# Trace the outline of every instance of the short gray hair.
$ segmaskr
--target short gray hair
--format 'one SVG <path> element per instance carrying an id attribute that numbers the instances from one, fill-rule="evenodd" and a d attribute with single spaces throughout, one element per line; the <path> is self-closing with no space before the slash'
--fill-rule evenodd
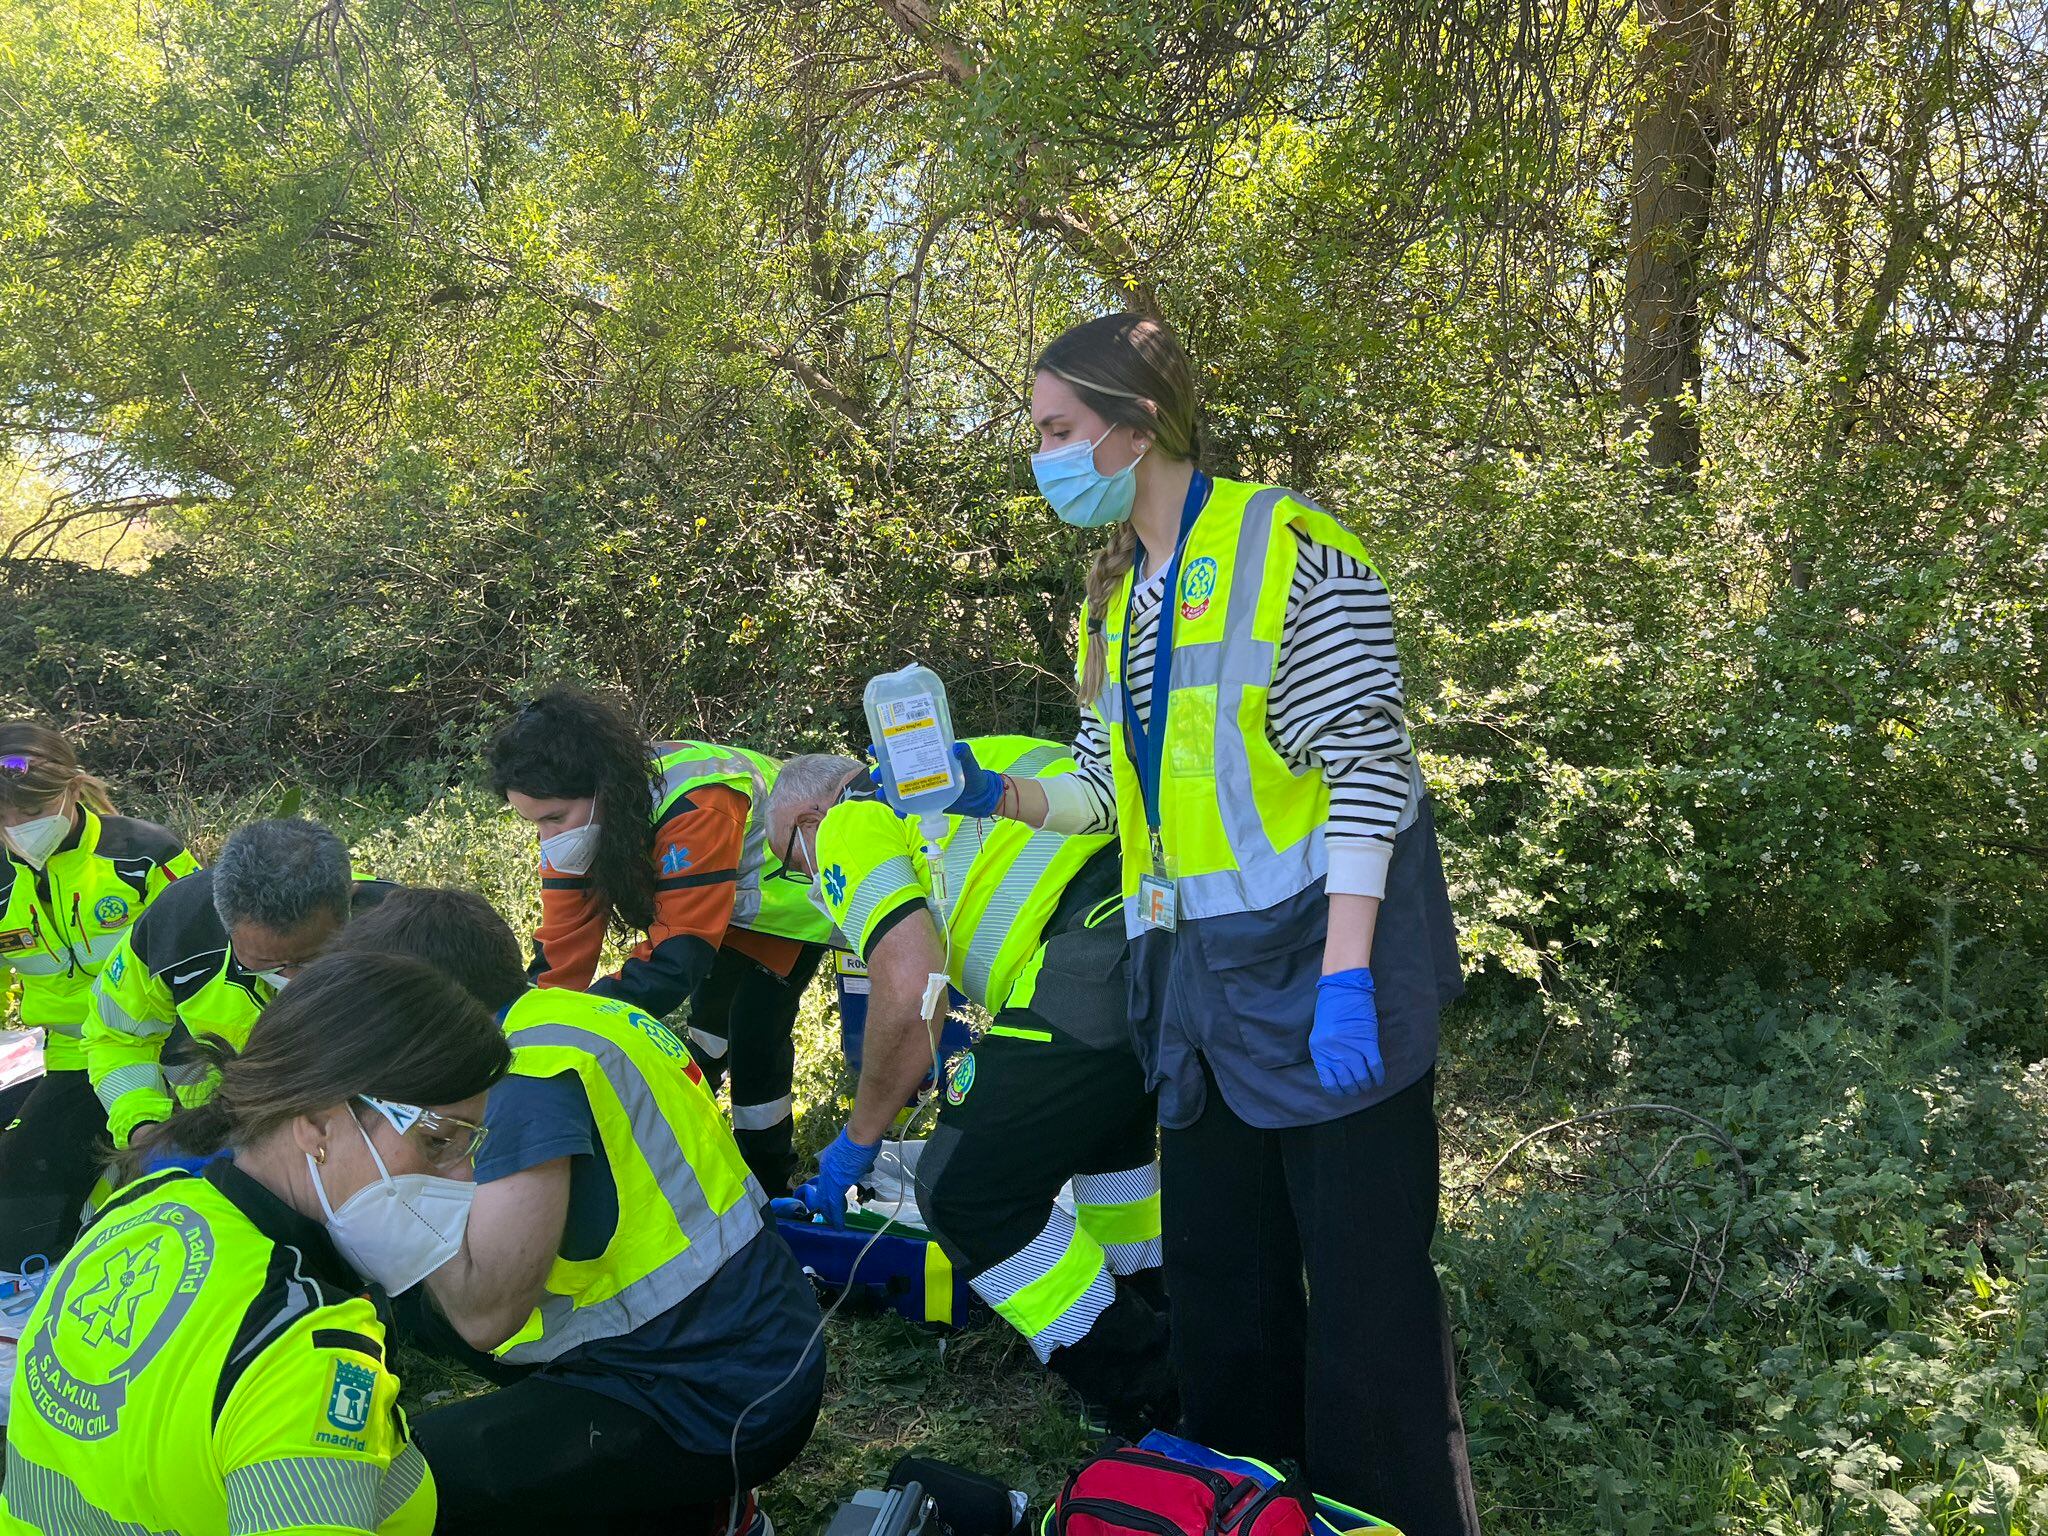
<path id="1" fill-rule="evenodd" d="M 229 930 L 249 921 L 280 933 L 296 929 L 313 916 L 324 913 L 346 921 L 351 905 L 352 870 L 347 848 L 333 831 L 306 818 L 257 820 L 236 830 L 227 840 L 211 869 L 215 909 Z"/>
<path id="2" fill-rule="evenodd" d="M 815 753 L 797 756 L 784 763 L 764 805 L 764 825 L 775 828 L 834 795 L 850 776 L 860 773 L 863 766 L 859 760 L 840 754 Z M 779 859 L 784 849 L 777 847 L 772 850 Z"/>

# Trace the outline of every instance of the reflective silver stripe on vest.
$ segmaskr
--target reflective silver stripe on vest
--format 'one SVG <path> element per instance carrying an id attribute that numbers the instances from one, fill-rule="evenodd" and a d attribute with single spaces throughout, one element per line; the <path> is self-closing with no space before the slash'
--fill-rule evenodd
<path id="1" fill-rule="evenodd" d="M 1067 840 L 1060 833 L 1035 831 L 1001 875 L 988 904 L 975 926 L 962 967 L 962 990 L 979 1006 L 994 1008 L 1003 1000 L 990 997 L 990 981 L 996 961 L 1026 902 Z M 944 855 L 950 891 L 955 902 L 964 888 L 969 869 L 983 850 L 981 823 L 964 823 Z M 956 851 L 964 843 L 968 845 L 956 861 Z"/>
<path id="2" fill-rule="evenodd" d="M 129 1014 L 102 984 L 95 983 L 94 1000 L 101 1020 L 109 1029 L 141 1039 L 167 1036 L 174 1026 L 171 1020 L 140 1020 Z"/>
<path id="3" fill-rule="evenodd" d="M 121 932 L 88 937 L 80 936 L 67 942 L 66 953 L 60 954 L 42 949 L 6 957 L 0 964 L 22 976 L 49 976 L 62 974 L 80 963 L 94 970 L 109 957 L 125 935 Z"/>
<path id="4" fill-rule="evenodd" d="M 96 966 L 105 961 L 119 945 L 126 935 L 124 930 L 87 937 L 76 947 L 80 949 L 88 963 Z"/>
<path id="5" fill-rule="evenodd" d="M 856 944 L 862 942 L 882 900 L 899 892 L 906 886 L 922 889 L 913 859 L 906 854 L 893 856 L 881 862 L 849 893 L 843 931 Z"/>
<path id="6" fill-rule="evenodd" d="M 1277 646 L 1253 632 L 1276 509 L 1290 495 L 1282 488 L 1266 488 L 1250 498 L 1241 520 L 1223 640 L 1173 647 L 1170 689 L 1216 688 L 1211 759 L 1215 770 L 1215 792 L 1227 841 L 1237 869 L 1179 877 L 1174 883 L 1181 916 L 1189 919 L 1269 908 L 1304 890 L 1327 875 L 1325 827 L 1320 824 L 1296 844 L 1283 849 L 1273 846 L 1253 791 L 1250 744 L 1238 721 L 1245 689 L 1270 689 L 1278 665 Z M 1398 826 L 1411 824 L 1421 804 L 1421 782 L 1410 741 L 1410 797 Z M 1142 930 L 1134 895 L 1125 901 L 1126 928 L 1134 936 Z M 1121 693 L 1104 688 L 1103 708 L 1114 702 L 1121 720 Z M 1154 717 L 1159 718 L 1160 700 L 1150 701 Z"/>
<path id="7" fill-rule="evenodd" d="M 711 775 L 745 774 L 750 783 L 750 803 L 738 867 L 732 925 L 746 927 L 759 916 L 762 904 L 761 888 L 767 849 L 765 818 L 758 814 L 765 798 L 765 786 L 758 766 L 739 754 L 713 754 L 672 763 L 665 767 L 654 801 L 657 812 L 685 783 Z"/>
<path id="8" fill-rule="evenodd" d="M 1071 748 L 1052 744 L 1045 744 L 1027 751 L 1002 772 L 1022 777 L 1036 777 L 1041 769 L 1068 756 Z"/>
<path id="9" fill-rule="evenodd" d="M 258 1536 L 305 1527 L 374 1533 L 377 1523 L 376 1509 L 385 1471 L 377 1463 L 324 1456 L 282 1458 L 227 1470 L 225 1478 L 229 1536 Z"/>
<path id="10" fill-rule="evenodd" d="M 165 1079 L 172 1085 L 179 1088 L 195 1087 L 208 1081 L 213 1075 L 214 1069 L 204 1061 L 193 1061 L 166 1062 L 162 1069 Z"/>
<path id="11" fill-rule="evenodd" d="M 595 1058 L 628 1116 L 634 1143 L 667 1197 L 687 1244 L 681 1254 L 607 1298 L 579 1307 L 571 1297 L 550 1292 L 540 1302 L 542 1335 L 504 1351 L 501 1358 L 516 1364 L 542 1363 L 584 1342 L 623 1335 L 674 1306 L 706 1282 L 732 1256 L 763 1229 L 760 1209 L 766 1198 L 750 1173 L 740 1199 L 723 1215 L 712 1212 L 699 1181 L 643 1076 L 623 1050 L 604 1035 L 565 1024 L 548 1023 L 514 1031 L 508 1038 L 511 1045 L 564 1047 L 585 1052 Z"/>
<path id="12" fill-rule="evenodd" d="M 400 1510 L 424 1482 L 428 1470 L 425 1458 L 415 1445 L 408 1443 L 392 1461 L 384 1476 L 376 1503 L 374 1528 L 379 1529 Z"/>
<path id="13" fill-rule="evenodd" d="M 169 1088 L 162 1072 L 156 1065 L 137 1064 L 117 1068 L 105 1074 L 94 1086 L 94 1092 L 104 1107 L 111 1111 L 122 1098 L 133 1091 L 152 1091 L 168 1095 Z"/>
<path id="14" fill-rule="evenodd" d="M 7 1470 L 4 1488 L 7 1516 L 49 1536 L 174 1536 L 131 1521 L 120 1520 L 90 1504 L 84 1494 L 68 1476 L 27 1459 L 12 1442 L 7 1447 Z"/>
<path id="15" fill-rule="evenodd" d="M 74 1039 L 82 1038 L 83 1026 L 81 1020 L 50 1021 L 43 1025 L 50 1036 Z"/>

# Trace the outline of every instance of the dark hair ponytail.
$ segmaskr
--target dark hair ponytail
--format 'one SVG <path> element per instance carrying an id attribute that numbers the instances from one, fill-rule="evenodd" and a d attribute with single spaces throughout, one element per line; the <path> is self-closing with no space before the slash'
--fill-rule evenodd
<path id="1" fill-rule="evenodd" d="M 644 932 L 654 920 L 655 881 L 650 824 L 655 777 L 653 748 L 645 734 L 621 706 L 572 686 L 558 684 L 535 697 L 494 734 L 486 749 L 490 788 L 501 797 L 511 790 L 537 798 L 593 798 L 600 842 L 591 873 L 593 892 L 616 930 Z"/>
<path id="2" fill-rule="evenodd" d="M 422 1106 L 460 1102 L 488 1089 L 510 1067 L 510 1049 L 492 1014 L 457 985 L 417 959 L 380 953 L 325 954 L 301 971 L 258 1018 L 239 1053 L 217 1036 L 200 1037 L 188 1048 L 194 1059 L 220 1073 L 213 1097 L 139 1134 L 122 1157 L 120 1173 L 132 1179 L 152 1151 L 208 1156 L 226 1147 L 251 1145 L 297 1117 L 366 1095 Z"/>

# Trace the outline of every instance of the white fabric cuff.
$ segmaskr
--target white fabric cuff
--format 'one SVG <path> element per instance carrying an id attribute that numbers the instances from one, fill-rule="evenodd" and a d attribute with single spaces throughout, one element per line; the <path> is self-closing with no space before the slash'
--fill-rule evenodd
<path id="1" fill-rule="evenodd" d="M 1326 843 L 1327 860 L 1326 893 L 1384 898 L 1393 848 L 1391 842 L 1373 838 L 1329 838 Z"/>
<path id="2" fill-rule="evenodd" d="M 1043 829 L 1066 835 L 1092 834 L 1110 830 L 1100 822 L 1098 804 L 1085 779 L 1077 773 L 1068 773 L 1035 780 L 1044 792 L 1048 809 Z"/>

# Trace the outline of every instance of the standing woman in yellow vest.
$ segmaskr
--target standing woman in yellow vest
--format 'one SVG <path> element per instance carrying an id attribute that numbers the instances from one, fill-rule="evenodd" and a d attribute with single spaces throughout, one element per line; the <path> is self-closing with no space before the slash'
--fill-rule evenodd
<path id="1" fill-rule="evenodd" d="M 260 1016 L 239 1053 L 212 1036 L 199 1046 L 222 1074 L 213 1098 L 142 1131 L 128 1155 L 229 1153 L 197 1174 L 177 1168 L 131 1182 L 104 1205 L 43 1288 L 19 1342 L 0 1502 L 0 1536 L 163 1531 L 192 1536 L 293 1532 L 335 1536 L 429 1536 L 437 1523 L 434 1478 L 409 1437 L 388 1342 L 388 1295 L 409 1289 L 458 1251 L 474 1190 L 470 1165 L 489 1086 L 507 1070 L 511 1053 L 489 1012 L 421 962 L 401 957 L 352 955 L 313 961 Z"/>
<path id="2" fill-rule="evenodd" d="M 1204 474 L 1192 367 L 1171 332 L 1154 320 L 1113 314 L 1065 332 L 1037 360 L 1032 396 L 1038 486 L 1064 522 L 1111 531 L 1090 572 L 1079 644 L 1081 714 L 1076 775 L 1029 781 L 970 771 L 962 800 L 1066 833 L 1118 832 L 1138 1050 L 1161 1094 L 1164 1253 L 1187 1432 L 1225 1451 L 1301 1461 L 1316 1489 L 1420 1535 L 1478 1530 L 1447 1321 L 1430 1255 L 1438 1202 L 1438 1141 L 1433 1099 L 1438 1010 L 1463 990 L 1433 821 L 1409 739 L 1388 594 L 1363 546 L 1340 522 L 1293 492 Z"/>
<path id="3" fill-rule="evenodd" d="M 749 1165 L 770 1195 L 785 1194 L 795 1162 L 792 1147 L 793 1026 L 801 998 L 832 934 L 801 886 L 769 878 L 780 866 L 767 846 L 761 811 L 778 765 L 760 752 L 693 741 L 651 741 L 621 707 L 580 690 L 558 684 L 527 704 L 495 734 L 486 751 L 492 788 L 538 832 L 543 905 L 528 974 L 537 986 L 585 989 L 664 1019 L 689 999 L 691 1049 L 716 1088 L 731 1055 L 733 1129 Z M 646 935 L 614 974 L 597 975 L 606 929 Z"/>
<path id="4" fill-rule="evenodd" d="M 33 721 L 0 722 L 0 1007 L 11 980 L 19 983 L 21 1024 L 44 1029 L 45 1074 L 0 1133 L 0 1270 L 18 1270 L 28 1256 L 60 1257 L 77 1228 L 79 1213 L 97 1175 L 96 1146 L 107 1134 L 107 1117 L 88 1080 L 81 1032 L 95 979 L 134 923 L 169 884 L 197 867 L 177 836 L 158 825 L 115 815 L 106 784 L 83 769 L 65 737 Z"/>

